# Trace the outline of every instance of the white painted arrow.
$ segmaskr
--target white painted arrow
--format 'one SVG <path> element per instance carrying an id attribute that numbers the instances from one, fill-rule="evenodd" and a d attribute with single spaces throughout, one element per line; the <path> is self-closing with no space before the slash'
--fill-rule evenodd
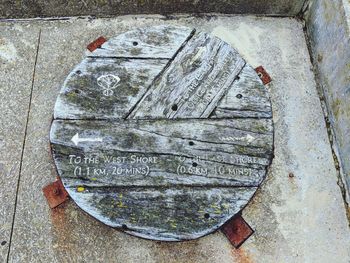
<path id="1" fill-rule="evenodd" d="M 78 133 L 77 133 L 72 137 L 71 141 L 77 146 L 79 143 L 80 142 L 102 142 L 103 140 L 104 139 L 97 137 L 99 138 L 80 138 Z"/>
<path id="2" fill-rule="evenodd" d="M 245 135 L 247 136 L 241 137 L 221 137 L 221 140 L 226 141 L 248 141 L 246 142 L 250 143 L 255 140 L 255 137 L 254 137 L 249 134 Z"/>

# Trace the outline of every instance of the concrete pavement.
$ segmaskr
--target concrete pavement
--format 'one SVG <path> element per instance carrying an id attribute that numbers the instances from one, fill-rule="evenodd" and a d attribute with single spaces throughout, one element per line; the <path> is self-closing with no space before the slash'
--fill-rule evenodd
<path id="1" fill-rule="evenodd" d="M 209 16 L 200 18 L 184 15 L 167 19 L 162 16 L 151 15 L 147 16 L 125 16 L 107 19 L 75 19 L 53 21 L 4 22 L 0 24 L 1 111 L 0 144 L 1 201 L 0 241 L 7 241 L 0 248 L 0 261 L 5 261 L 9 253 L 9 262 L 249 262 L 350 262 L 350 231 L 340 190 L 337 184 L 338 180 L 324 119 L 301 22 L 291 18 L 265 18 L 250 16 Z M 252 201 L 243 212 L 244 218 L 257 231 L 239 250 L 234 249 L 222 233 L 218 232 L 197 240 L 179 243 L 154 242 L 133 237 L 103 225 L 84 213 L 71 200 L 55 210 L 50 210 L 42 193 L 42 187 L 56 178 L 55 170 L 50 154 L 48 138 L 55 100 L 66 76 L 83 57 L 87 44 L 102 35 L 108 38 L 133 28 L 164 23 L 177 24 L 194 27 L 216 35 L 234 46 L 253 67 L 263 65 L 273 78 L 273 82 L 268 86 L 272 101 L 275 129 L 275 156 L 267 179 Z"/>

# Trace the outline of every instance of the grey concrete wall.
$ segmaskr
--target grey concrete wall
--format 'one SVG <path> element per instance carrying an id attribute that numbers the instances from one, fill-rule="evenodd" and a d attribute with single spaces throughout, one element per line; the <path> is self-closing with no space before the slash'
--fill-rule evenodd
<path id="1" fill-rule="evenodd" d="M 7 18 L 53 17 L 93 15 L 96 16 L 102 16 L 126 14 L 148 14 L 195 13 L 206 13 L 213 12 L 229 14 L 259 14 L 288 16 L 293 16 L 299 13 L 305 0 L 219 0 L 215 1 L 207 0 L 160 0 L 156 1 L 148 0 L 132 0 L 126 1 L 104 0 L 5 0 L 0 0 L 0 17 Z"/>
<path id="2" fill-rule="evenodd" d="M 341 174 L 345 185 L 347 201 L 349 205 L 350 173 L 350 52 L 349 13 L 350 2 L 347 0 L 314 0 L 310 2 L 306 17 L 307 30 L 311 43 L 311 51 L 318 79 L 323 92 L 335 140 L 334 147 L 340 161 Z"/>

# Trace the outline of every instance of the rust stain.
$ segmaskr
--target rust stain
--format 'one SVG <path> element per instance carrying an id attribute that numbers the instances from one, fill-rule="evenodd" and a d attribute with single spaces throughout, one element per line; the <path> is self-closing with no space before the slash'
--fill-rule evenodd
<path id="1" fill-rule="evenodd" d="M 238 248 L 240 249 L 233 249 L 232 248 L 231 253 L 234 259 L 234 262 L 243 263 L 252 263 L 254 262 L 250 256 L 243 248 Z"/>
<path id="2" fill-rule="evenodd" d="M 68 253 L 72 254 L 77 253 L 74 245 L 73 234 L 72 224 L 69 219 L 69 215 L 67 209 L 67 202 L 61 206 L 51 210 L 51 221 L 53 226 L 52 231 L 53 242 L 52 240 L 53 249 L 57 251 L 57 256 L 64 255 Z"/>

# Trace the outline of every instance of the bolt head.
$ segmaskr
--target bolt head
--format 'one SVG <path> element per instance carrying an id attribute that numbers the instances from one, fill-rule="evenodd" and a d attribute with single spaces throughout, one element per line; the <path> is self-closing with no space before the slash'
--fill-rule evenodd
<path id="1" fill-rule="evenodd" d="M 56 196 L 60 194 L 60 190 L 58 188 L 54 188 L 53 193 L 55 194 L 53 195 L 57 195 Z"/>

